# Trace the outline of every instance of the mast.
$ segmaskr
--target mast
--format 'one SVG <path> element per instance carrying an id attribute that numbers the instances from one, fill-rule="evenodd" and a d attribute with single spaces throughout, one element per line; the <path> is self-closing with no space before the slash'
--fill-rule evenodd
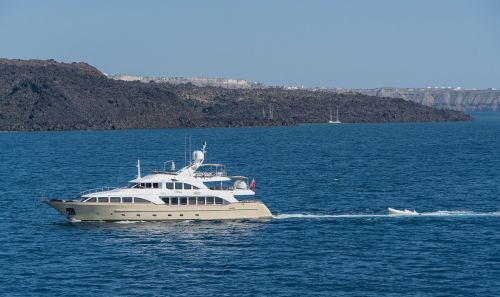
<path id="1" fill-rule="evenodd" d="M 336 112 L 336 121 L 339 122 L 339 115 L 338 111 L 338 107 L 337 105 Z"/>

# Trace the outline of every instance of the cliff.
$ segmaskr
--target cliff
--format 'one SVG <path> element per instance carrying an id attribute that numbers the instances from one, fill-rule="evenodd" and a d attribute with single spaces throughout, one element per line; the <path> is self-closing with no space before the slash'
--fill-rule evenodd
<path id="1" fill-rule="evenodd" d="M 478 90 L 474 89 L 448 88 L 436 88 L 386 88 L 358 89 L 336 88 L 332 89 L 316 88 L 308 88 L 312 91 L 328 91 L 336 93 L 351 93 L 353 92 L 372 96 L 398 98 L 437 108 L 464 111 L 500 111 L 500 90 L 490 89 Z M 261 83 L 238 79 L 211 78 L 197 77 L 166 77 L 144 76 L 118 75 L 108 75 L 108 77 L 117 80 L 134 81 L 179 84 L 191 83 L 200 87 L 210 86 L 234 89 L 276 88 L 276 86 L 267 86 Z M 296 86 L 280 86 L 280 88 L 287 90 L 295 90 L 304 89 L 304 87 Z"/>
<path id="2" fill-rule="evenodd" d="M 288 90 L 281 88 L 262 88 L 230 89 L 218 87 L 199 87 L 192 84 L 178 84 L 119 80 L 111 79 L 93 67 L 85 63 L 61 63 L 51 60 L 47 61 L 31 60 L 27 61 L 0 59 L 0 130 L 49 130 L 150 128 L 237 126 L 288 125 L 303 123 L 327 122 L 329 115 L 329 109 L 338 105 L 342 122 L 402 122 L 425 121 L 452 121 L 471 120 L 461 112 L 441 110 L 395 98 L 377 97 L 350 93 L 344 94 L 322 91 L 300 90 Z"/>
<path id="3" fill-rule="evenodd" d="M 455 88 L 377 88 L 373 89 L 337 89 L 333 91 L 342 93 L 349 92 L 356 92 L 371 96 L 387 97 L 400 98 L 433 107 L 447 109 L 465 111 L 500 111 L 500 90 L 489 89 L 481 90 L 475 90 Z"/>

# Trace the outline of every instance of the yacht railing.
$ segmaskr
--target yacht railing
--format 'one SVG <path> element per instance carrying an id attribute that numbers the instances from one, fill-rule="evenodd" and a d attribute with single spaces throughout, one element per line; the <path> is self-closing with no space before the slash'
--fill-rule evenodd
<path id="1" fill-rule="evenodd" d="M 252 199 L 250 200 L 240 200 L 236 203 L 243 203 L 241 204 L 248 203 L 262 203 L 262 200 L 258 199 Z"/>
<path id="2" fill-rule="evenodd" d="M 214 177 L 216 176 L 221 177 L 225 177 L 227 176 L 225 172 L 195 172 L 194 175 L 194 177 Z"/>
<path id="3" fill-rule="evenodd" d="M 94 193 L 108 191 L 118 189 L 120 189 L 120 187 L 100 187 L 102 188 L 97 188 L 86 190 L 80 193 L 79 192 L 79 196 L 81 196 Z"/>

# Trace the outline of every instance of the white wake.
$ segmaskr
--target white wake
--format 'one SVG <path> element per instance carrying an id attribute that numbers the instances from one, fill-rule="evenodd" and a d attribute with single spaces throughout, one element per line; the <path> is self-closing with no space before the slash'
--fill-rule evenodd
<path id="1" fill-rule="evenodd" d="M 484 217 L 493 216 L 500 216 L 500 211 L 492 212 L 479 212 L 459 210 L 440 210 L 432 212 L 426 212 L 418 213 L 418 215 L 404 215 L 382 214 L 323 214 L 301 213 L 288 213 L 272 215 L 274 219 L 326 219 L 349 218 L 389 218 L 412 217 L 469 217 L 486 216 Z"/>

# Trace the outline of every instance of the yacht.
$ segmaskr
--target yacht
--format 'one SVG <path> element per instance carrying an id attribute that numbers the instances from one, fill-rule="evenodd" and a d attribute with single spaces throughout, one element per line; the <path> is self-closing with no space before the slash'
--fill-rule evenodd
<path id="1" fill-rule="evenodd" d="M 244 200 L 240 201 L 234 196 L 248 196 L 255 195 L 255 179 L 248 183 L 248 178 L 241 176 L 228 176 L 224 164 L 204 164 L 205 151 L 206 143 L 201 150 L 197 150 L 192 153 L 192 161 L 180 170 L 175 171 L 175 163 L 170 161 L 171 166 L 170 170 L 154 171 L 146 176 L 141 176 L 140 161 L 137 162 L 137 177 L 129 182 L 127 187 L 92 190 L 83 193 L 75 200 L 45 199 L 46 203 L 64 215 L 71 221 L 153 221 L 176 220 L 227 220 L 268 219 L 272 218 L 272 214 L 263 202 L 256 200 Z"/>
<path id="2" fill-rule="evenodd" d="M 330 119 L 328 123 L 331 124 L 341 124 L 341 121 L 339 119 L 338 106 L 336 109 L 336 119 L 334 122 L 333 119 L 332 114 L 330 109 Z"/>

